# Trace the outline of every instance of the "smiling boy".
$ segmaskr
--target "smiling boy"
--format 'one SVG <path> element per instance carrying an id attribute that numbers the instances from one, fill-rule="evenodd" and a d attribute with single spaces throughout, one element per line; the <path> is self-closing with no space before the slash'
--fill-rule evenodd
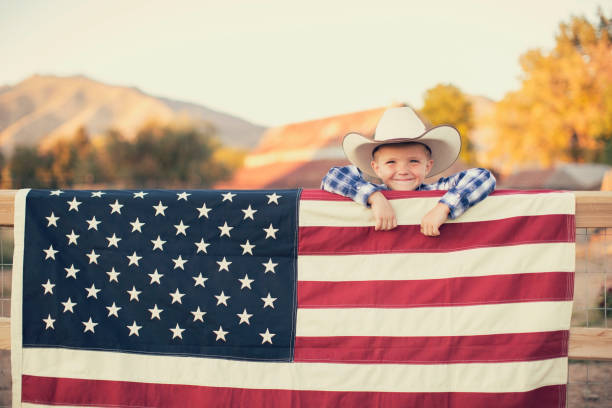
<path id="1" fill-rule="evenodd" d="M 448 190 L 434 207 L 421 219 L 421 233 L 427 236 L 436 236 L 440 234 L 439 227 L 448 219 L 456 219 L 468 209 L 488 196 L 495 189 L 495 178 L 488 170 L 480 168 L 466 170 L 449 177 L 443 178 L 432 184 L 423 184 L 424 179 L 440 173 L 452 165 L 458 156 L 461 145 L 459 133 L 454 127 L 446 125 L 426 129 L 423 123 L 412 109 L 407 107 L 387 109 L 378 123 L 373 141 L 357 133 L 348 133 L 343 140 L 343 148 L 347 158 L 355 165 L 342 167 L 333 167 L 322 180 L 321 189 L 342 195 L 371 208 L 374 216 L 376 230 L 390 230 L 398 226 L 395 213 L 391 205 L 381 191 L 386 190 L 413 191 L 418 190 Z M 365 180 L 363 173 L 380 179 L 383 184 L 374 184 Z"/>

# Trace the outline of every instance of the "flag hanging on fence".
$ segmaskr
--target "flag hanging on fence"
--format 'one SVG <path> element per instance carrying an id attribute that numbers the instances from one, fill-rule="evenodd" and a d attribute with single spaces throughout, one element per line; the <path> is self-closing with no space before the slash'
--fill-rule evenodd
<path id="1" fill-rule="evenodd" d="M 179 406 L 285 406 L 320 407 L 351 406 L 504 407 L 519 406 L 564 407 L 575 250 L 574 197 L 572 193 L 498 191 L 460 217 L 443 225 L 440 237 L 423 237 L 419 232 L 420 220 L 444 192 L 385 192 L 397 212 L 399 227 L 391 231 L 374 231 L 370 210 L 346 199 L 319 190 L 233 191 L 31 191 L 18 192 L 15 207 L 15 247 L 12 308 L 13 400 L 15 404 L 158 407 Z"/>

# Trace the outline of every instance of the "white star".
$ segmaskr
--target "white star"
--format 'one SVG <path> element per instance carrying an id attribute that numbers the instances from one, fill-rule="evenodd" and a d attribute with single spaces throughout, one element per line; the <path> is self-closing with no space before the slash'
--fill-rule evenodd
<path id="1" fill-rule="evenodd" d="M 172 259 L 172 260 L 175 264 L 173 269 L 175 269 L 179 268 L 183 270 L 184 270 L 184 264 L 189 261 L 187 260 L 183 260 L 181 255 L 178 255 L 180 256 L 176 259 Z"/>
<path id="2" fill-rule="evenodd" d="M 222 328 L 222 326 L 221 325 L 217 331 L 212 330 L 214 331 L 212 332 L 216 334 L 216 341 L 220 340 L 220 339 L 224 341 L 225 342 L 226 340 L 225 335 L 230 333 L 228 331 L 224 331 Z"/>
<path id="3" fill-rule="evenodd" d="M 219 271 L 225 270 L 229 272 L 229 265 L 233 262 L 228 262 L 225 257 L 220 261 L 217 261 L 217 262 L 219 266 Z"/>
<path id="4" fill-rule="evenodd" d="M 138 216 L 135 221 L 129 223 L 133 226 L 131 227 L 133 227 L 131 232 L 133 232 L 137 231 L 142 233 L 141 227 L 146 224 L 140 222 Z"/>
<path id="5" fill-rule="evenodd" d="M 188 202 L 187 197 L 191 195 L 190 193 L 183 192 L 181 193 L 177 193 L 178 198 L 177 199 L 177 200 L 181 200 L 182 199 Z"/>
<path id="6" fill-rule="evenodd" d="M 242 279 L 238 279 L 238 281 L 240 281 L 242 283 L 241 290 L 246 287 L 249 289 L 252 289 L 250 285 L 254 281 L 253 279 L 249 279 L 247 274 L 244 275 L 246 276 Z"/>
<path id="7" fill-rule="evenodd" d="M 163 244 L 164 244 L 168 241 L 161 240 L 159 234 L 156 240 L 151 240 L 151 241 L 153 244 L 153 250 L 158 249 L 160 249 L 162 252 L 163 250 Z"/>
<path id="8" fill-rule="evenodd" d="M 118 238 L 114 232 L 112 237 L 107 237 L 105 238 L 109 241 L 108 243 L 108 247 L 115 246 L 117 249 L 118 247 L 118 242 L 123 239 L 122 238 Z"/>
<path id="9" fill-rule="evenodd" d="M 267 328 L 265 333 L 259 333 L 262 338 L 263 338 L 262 343 L 263 345 L 265 342 L 269 342 L 271 345 L 272 343 L 272 337 L 273 337 L 277 334 L 271 333 L 270 333 L 268 328 Z"/>
<path id="10" fill-rule="evenodd" d="M 121 214 L 121 213 L 120 209 L 124 206 L 117 201 L 119 200 L 116 200 L 115 203 L 111 204 L 108 205 L 112 208 L 111 213 L 112 214 L 116 212 L 116 213 Z"/>
<path id="11" fill-rule="evenodd" d="M 75 234 L 73 229 L 71 232 L 71 234 L 66 234 L 66 236 L 68 239 L 68 245 L 74 244 L 77 245 L 77 239 L 80 235 Z"/>
<path id="12" fill-rule="evenodd" d="M 178 287 L 175 292 L 176 293 L 172 293 L 168 294 L 172 297 L 172 301 L 171 304 L 173 304 L 177 302 L 180 304 L 182 304 L 181 298 L 185 295 L 179 292 Z"/>
<path id="13" fill-rule="evenodd" d="M 240 319 L 239 325 L 243 323 L 245 323 L 248 325 L 250 325 L 250 321 L 248 320 L 254 315 L 246 313 L 247 312 L 245 307 L 242 314 L 237 314 L 237 316 L 241 318 Z"/>
<path id="14" fill-rule="evenodd" d="M 199 275 L 196 277 L 191 277 L 195 280 L 194 287 L 199 285 L 203 287 L 205 287 L 205 281 L 209 279 L 208 278 L 204 278 L 200 272 Z"/>
<path id="15" fill-rule="evenodd" d="M 139 198 L 144 199 L 144 196 L 148 194 L 149 193 L 146 193 L 142 191 L 141 191 L 137 193 L 133 193 L 133 198 Z"/>
<path id="16" fill-rule="evenodd" d="M 173 332 L 173 339 L 177 337 L 179 337 L 181 340 L 182 338 L 182 332 L 186 330 L 187 329 L 181 329 L 177 322 L 175 329 L 173 328 L 168 329 Z"/>
<path id="17" fill-rule="evenodd" d="M 48 330 L 49 328 L 54 329 L 54 325 L 55 319 L 52 319 L 49 313 L 48 316 L 46 319 L 42 319 L 44 323 L 45 321 L 46 326 L 45 329 Z"/>
<path id="18" fill-rule="evenodd" d="M 228 235 L 226 236 L 230 237 L 230 230 L 234 228 L 229 226 L 228 227 L 227 222 L 224 222 L 224 224 L 225 225 L 217 227 L 221 230 L 220 237 L 224 236 L 222 235 Z"/>
<path id="19" fill-rule="evenodd" d="M 82 322 L 82 325 L 83 323 L 85 327 L 84 329 L 84 333 L 88 331 L 90 331 L 93 333 L 95 333 L 94 327 L 99 324 L 92 321 L 91 316 L 87 322 Z"/>
<path id="20" fill-rule="evenodd" d="M 243 220 L 249 218 L 253 220 L 254 220 L 253 214 L 257 212 L 257 210 L 253 210 L 251 207 L 251 205 L 248 205 L 250 206 L 246 209 L 244 209 L 240 210 L 244 213 L 244 217 Z"/>
<path id="21" fill-rule="evenodd" d="M 94 250 L 92 249 L 91 253 L 85 255 L 89 258 L 89 264 L 96 263 L 94 264 L 98 264 L 97 259 L 101 255 L 96 254 Z"/>
<path id="22" fill-rule="evenodd" d="M 222 201 L 228 201 L 233 202 L 232 198 L 237 195 L 230 192 L 227 193 L 223 194 L 222 193 L 223 199 Z"/>
<path id="23" fill-rule="evenodd" d="M 44 289 L 44 295 L 48 294 L 46 293 L 53 294 L 53 288 L 55 285 L 50 282 L 50 279 L 48 279 L 46 283 L 41 285 Z"/>
<path id="24" fill-rule="evenodd" d="M 180 224 L 178 225 L 174 225 L 174 226 L 177 230 L 176 235 L 183 234 L 185 237 L 186 235 L 186 229 L 189 228 L 189 225 L 184 225 L 182 220 L 180 220 Z"/>
<path id="25" fill-rule="evenodd" d="M 133 286 L 132 290 L 126 291 L 129 295 L 130 293 L 130 302 L 133 300 L 135 300 L 139 302 L 139 294 L 143 292 L 139 291 Z"/>
<path id="26" fill-rule="evenodd" d="M 264 301 L 264 305 L 263 308 L 270 306 L 270 307 L 274 308 L 274 304 L 273 302 L 278 299 L 277 298 L 273 298 L 269 295 L 271 294 L 269 292 L 266 298 L 262 298 L 260 299 Z"/>
<path id="27" fill-rule="evenodd" d="M 51 195 L 59 196 L 59 195 L 63 193 L 63 191 L 59 190 L 53 190 L 55 191 L 51 191 L 50 194 Z"/>
<path id="28" fill-rule="evenodd" d="M 69 297 L 66 302 L 61 302 L 64 307 L 64 309 L 63 313 L 69 311 L 72 313 L 74 313 L 73 307 L 77 304 L 72 302 L 70 297 Z"/>
<path id="29" fill-rule="evenodd" d="M 229 306 L 227 304 L 227 299 L 231 298 L 230 296 L 226 296 L 223 291 L 222 291 L 220 295 L 216 295 L 213 297 L 217 298 L 217 306 L 221 304 L 224 304 L 225 306 Z"/>
<path id="30" fill-rule="evenodd" d="M 53 214 L 55 213 L 53 211 L 49 217 L 45 217 L 48 221 L 48 227 L 52 225 L 56 227 L 57 227 L 57 220 L 61 219 L 59 218 L 61 217 L 57 217 Z"/>
<path id="31" fill-rule="evenodd" d="M 200 242 L 198 243 L 199 242 L 194 243 L 197 247 L 198 248 L 196 253 L 198 253 L 201 251 L 205 253 L 207 253 L 207 247 L 211 245 L 207 243 L 202 238 Z"/>
<path id="32" fill-rule="evenodd" d="M 69 205 L 69 210 L 67 211 L 71 211 L 74 210 L 78 212 L 78 206 L 83 203 L 76 200 L 76 198 L 74 196 L 72 201 L 67 201 L 67 202 Z"/>
<path id="33" fill-rule="evenodd" d="M 75 279 L 76 279 L 76 273 L 80 271 L 79 269 L 75 269 L 73 264 L 71 264 L 70 268 L 65 268 L 65 270 L 67 273 L 66 278 L 71 277 Z"/>
<path id="34" fill-rule="evenodd" d="M 109 310 L 107 318 L 108 317 L 113 316 L 118 317 L 118 311 L 122 309 L 122 307 L 117 307 L 114 301 L 113 304 L 110 306 L 105 307 Z"/>
<path id="35" fill-rule="evenodd" d="M 97 192 L 92 192 L 91 197 L 94 198 L 94 197 L 101 198 L 103 194 L 107 194 L 105 192 L 99 191 Z"/>
<path id="36" fill-rule="evenodd" d="M 203 316 L 207 313 L 202 311 L 201 311 L 199 305 L 196 311 L 191 311 L 191 312 L 194 316 L 193 321 L 199 320 L 199 321 L 203 322 Z"/>
<path id="37" fill-rule="evenodd" d="M 270 225 L 267 229 L 263 229 L 266 233 L 266 239 L 270 238 L 271 237 L 275 239 L 276 239 L 275 233 L 279 231 L 279 229 L 275 229 L 271 223 Z"/>
<path id="38" fill-rule="evenodd" d="M 159 274 L 157 270 L 158 269 L 155 269 L 153 274 L 148 274 L 151 278 L 151 280 L 150 284 L 152 284 L 155 282 L 161 285 L 160 278 L 164 276 L 163 274 Z"/>
<path id="39" fill-rule="evenodd" d="M 270 272 L 275 273 L 275 268 L 278 264 L 272 262 L 271 257 L 267 263 L 262 263 L 262 265 L 266 268 L 264 273 L 266 273 Z"/>
<path id="40" fill-rule="evenodd" d="M 197 209 L 199 211 L 199 215 L 198 218 L 200 218 L 203 216 L 207 218 L 209 218 L 208 215 L 208 213 L 212 210 L 206 207 L 206 203 L 203 203 L 202 207 Z"/>
<path id="41" fill-rule="evenodd" d="M 248 239 L 245 244 L 241 244 L 239 245 L 243 248 L 243 252 L 242 255 L 248 253 L 251 255 L 253 255 L 252 249 L 255 248 L 255 245 L 251 245 Z"/>
<path id="42" fill-rule="evenodd" d="M 130 331 L 129 336 L 135 335 L 139 337 L 139 331 L 142 327 L 143 326 L 138 326 L 136 322 L 134 320 L 133 323 L 131 326 L 126 326 Z"/>
<path id="43" fill-rule="evenodd" d="M 120 272 L 115 271 L 115 269 L 116 268 L 112 267 L 112 270 L 108 272 L 106 272 L 109 276 L 109 282 L 110 282 L 114 281 L 118 283 L 118 279 L 117 278 L 119 274 L 120 276 Z"/>
<path id="44" fill-rule="evenodd" d="M 130 256 L 126 256 L 129 260 L 129 266 L 133 264 L 134 264 L 137 266 L 139 266 L 139 260 L 143 258 L 139 256 L 138 256 L 136 252 L 134 250 L 134 253 Z"/>
<path id="45" fill-rule="evenodd" d="M 93 229 L 97 231 L 98 230 L 97 226 L 102 222 L 96 220 L 95 216 L 93 216 L 91 220 L 87 220 L 85 221 L 89 224 L 88 229 L 88 230 Z"/>
<path id="46" fill-rule="evenodd" d="M 51 246 L 47 249 L 44 249 L 43 252 L 45 252 L 46 256 L 45 259 L 49 259 L 50 258 L 55 260 L 55 253 L 60 252 L 58 251 L 53 249 L 52 245 L 49 245 Z"/>
<path id="47" fill-rule="evenodd" d="M 151 318 L 149 319 L 153 320 L 155 318 L 159 320 L 161 320 L 160 313 L 163 312 L 163 309 L 159 309 L 155 303 L 154 308 L 150 309 L 148 309 L 151 314 Z"/>
<path id="48" fill-rule="evenodd" d="M 161 201 L 158 202 L 160 203 L 156 206 L 153 206 L 153 207 L 156 211 L 156 212 L 155 216 L 160 215 L 165 216 L 165 212 L 164 212 L 168 207 L 163 205 Z"/>
<path id="49" fill-rule="evenodd" d="M 93 285 L 89 288 L 85 288 L 85 289 L 88 293 L 87 298 L 92 297 L 96 298 L 97 300 L 97 293 L 102 290 L 95 288 L 95 284 L 91 284 Z"/>
<path id="50" fill-rule="evenodd" d="M 270 204 L 273 202 L 278 205 L 278 199 L 282 197 L 281 195 L 277 195 L 275 192 L 271 195 L 266 195 L 268 198 L 269 199 L 268 204 Z"/>

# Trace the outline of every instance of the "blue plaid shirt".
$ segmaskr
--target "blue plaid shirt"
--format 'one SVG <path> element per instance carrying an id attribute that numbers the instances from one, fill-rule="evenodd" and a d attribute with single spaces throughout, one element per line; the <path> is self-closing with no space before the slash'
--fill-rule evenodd
<path id="1" fill-rule="evenodd" d="M 439 201 L 447 205 L 450 209 L 449 218 L 454 219 L 464 213 L 467 209 L 486 198 L 494 189 L 496 182 L 495 178 L 488 170 L 481 168 L 472 168 L 455 174 L 449 177 L 440 178 L 437 182 L 430 184 L 422 184 L 414 190 L 449 190 Z M 385 185 L 371 183 L 365 180 L 360 170 L 355 165 L 340 167 L 332 167 L 322 180 L 321 189 L 350 198 L 359 203 L 369 207 L 367 202 L 370 195 L 377 191 L 390 189 Z"/>

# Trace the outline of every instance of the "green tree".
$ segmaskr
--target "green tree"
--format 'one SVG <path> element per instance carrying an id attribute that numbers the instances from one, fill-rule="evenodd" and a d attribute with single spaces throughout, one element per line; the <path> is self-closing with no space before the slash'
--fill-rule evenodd
<path id="1" fill-rule="evenodd" d="M 450 84 L 439 84 L 434 87 L 427 90 L 424 97 L 424 105 L 420 112 L 432 125 L 451 124 L 459 131 L 461 136 L 462 146 L 460 157 L 466 164 L 474 165 L 475 161 L 474 146 L 469 137 L 470 132 L 473 128 L 472 107 L 471 103 L 459 88 Z"/>
<path id="2" fill-rule="evenodd" d="M 18 146 L 13 153 L 7 165 L 12 188 L 47 188 L 58 187 L 52 180 L 50 169 L 51 165 L 51 160 L 49 156 L 39 154 L 37 148 L 33 147 Z"/>

